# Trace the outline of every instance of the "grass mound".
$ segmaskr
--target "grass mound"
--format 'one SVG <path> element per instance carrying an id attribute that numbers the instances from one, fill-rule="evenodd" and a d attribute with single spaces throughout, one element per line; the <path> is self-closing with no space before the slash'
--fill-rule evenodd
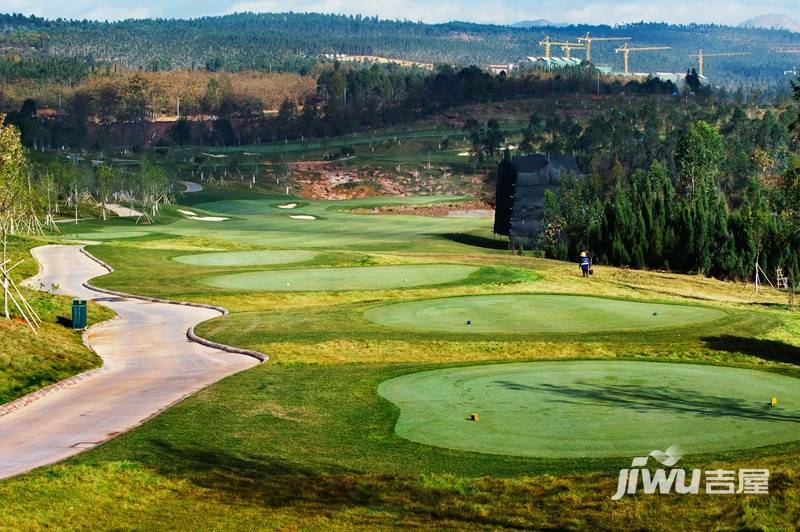
<path id="1" fill-rule="evenodd" d="M 205 253 L 179 256 L 172 259 L 175 261 L 184 264 L 215 267 L 226 266 L 257 266 L 283 264 L 308 261 L 316 256 L 317 252 L 297 250 L 262 250 L 260 251 L 248 251 Z"/>
<path id="2" fill-rule="evenodd" d="M 203 283 L 214 287 L 235 290 L 266 291 L 319 291 L 372 290 L 442 284 L 462 280 L 479 269 L 474 266 L 437 264 L 429 265 L 329 268 L 255 272 L 218 276 L 202 280 Z"/>
<path id="3" fill-rule="evenodd" d="M 64 234 L 66 238 L 75 238 L 81 240 L 106 240 L 130 238 L 142 237 L 150 234 L 149 232 L 143 231 L 115 231 L 111 230 L 107 231 L 87 232 L 83 232 L 75 234 L 70 233 L 69 230 L 64 230 Z"/>
<path id="4" fill-rule="evenodd" d="M 415 301 L 385 306 L 368 311 L 365 316 L 368 320 L 381 325 L 415 330 L 468 333 L 562 333 L 567 332 L 590 333 L 625 330 L 648 330 L 681 326 L 712 321 L 724 317 L 726 313 L 720 310 L 694 306 L 635 302 L 584 296 L 514 294 L 516 295 L 489 295 L 458 297 Z"/>
<path id="5" fill-rule="evenodd" d="M 402 410 L 396 428 L 397 434 L 415 442 L 461 450 L 495 454 L 565 458 L 639 456 L 677 444 L 688 454 L 745 449 L 798 440 L 797 424 L 800 420 L 800 381 L 792 377 L 760 371 L 704 365 L 618 361 L 566 361 L 484 365 L 421 372 L 385 381 L 378 391 Z M 780 397 L 778 407 L 770 406 L 770 397 Z M 480 421 L 469 421 L 471 413 L 480 414 Z"/>

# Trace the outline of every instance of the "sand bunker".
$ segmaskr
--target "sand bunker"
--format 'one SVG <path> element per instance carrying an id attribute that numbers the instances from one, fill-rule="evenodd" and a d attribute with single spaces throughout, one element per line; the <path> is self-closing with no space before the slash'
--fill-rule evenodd
<path id="1" fill-rule="evenodd" d="M 225 221 L 230 219 L 226 217 L 210 216 L 203 216 L 205 217 L 197 216 L 193 216 L 195 217 L 191 217 L 188 219 L 194 220 L 210 222 L 220 222 Z"/>
<path id="2" fill-rule="evenodd" d="M 106 204 L 106 208 L 120 217 L 141 217 L 143 213 L 128 206 L 124 206 L 117 204 Z"/>
<path id="3" fill-rule="evenodd" d="M 178 209 L 178 212 L 187 216 L 193 217 L 197 216 L 197 214 L 191 211 L 183 210 Z"/>
<path id="4" fill-rule="evenodd" d="M 317 218 L 313 216 L 309 215 L 291 215 L 290 218 L 297 220 L 316 220 Z"/>
<path id="5" fill-rule="evenodd" d="M 293 209 L 297 207 L 297 203 L 291 203 L 287 204 L 278 206 L 278 208 L 283 209 Z"/>

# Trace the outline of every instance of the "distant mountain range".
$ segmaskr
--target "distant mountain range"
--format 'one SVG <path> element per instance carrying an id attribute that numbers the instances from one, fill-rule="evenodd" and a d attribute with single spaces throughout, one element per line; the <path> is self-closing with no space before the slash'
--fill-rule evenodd
<path id="1" fill-rule="evenodd" d="M 800 23 L 788 16 L 781 14 L 766 14 L 746 20 L 739 24 L 739 27 L 744 28 L 773 29 L 780 29 L 795 32 L 800 32 Z"/>
<path id="2" fill-rule="evenodd" d="M 800 32 L 800 22 L 784 14 L 766 14 L 748 19 L 740 23 L 738 27 L 742 28 L 757 29 L 788 30 L 794 32 Z M 570 24 L 553 22 L 547 19 L 535 19 L 533 20 L 523 20 L 509 24 L 510 27 L 527 29 L 545 27 L 561 28 L 570 26 Z"/>

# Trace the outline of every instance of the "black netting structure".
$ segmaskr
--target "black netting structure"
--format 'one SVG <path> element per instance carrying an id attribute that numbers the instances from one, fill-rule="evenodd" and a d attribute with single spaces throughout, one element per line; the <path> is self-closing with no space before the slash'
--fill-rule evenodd
<path id="1" fill-rule="evenodd" d="M 581 174 L 574 157 L 566 156 L 551 156 L 539 154 L 509 158 L 505 158 L 499 163 L 496 196 L 496 207 L 494 229 L 495 233 L 509 236 L 514 246 L 533 247 L 542 229 L 544 198 L 545 190 L 556 190 L 563 176 L 571 174 L 580 176 Z"/>

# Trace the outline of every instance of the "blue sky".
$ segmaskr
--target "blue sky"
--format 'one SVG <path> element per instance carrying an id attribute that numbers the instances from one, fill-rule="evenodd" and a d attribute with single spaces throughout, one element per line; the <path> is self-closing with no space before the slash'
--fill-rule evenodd
<path id="1" fill-rule="evenodd" d="M 800 3 L 796 0 L 769 0 L 762 2 L 742 0 L 660 0 L 645 2 L 630 0 L 574 0 L 567 2 L 528 0 L 375 0 L 365 1 L 343 0 L 132 0 L 0 0 L 0 12 L 19 12 L 53 18 L 59 17 L 84 19 L 115 20 L 127 18 L 162 17 L 187 18 L 206 15 L 216 15 L 242 11 L 267 12 L 297 11 L 374 15 L 382 17 L 438 22 L 454 20 L 495 23 L 506 23 L 522 20 L 543 18 L 558 22 L 619 23 L 641 21 L 663 21 L 676 23 L 695 22 L 704 23 L 711 22 L 734 25 L 748 18 L 767 13 L 781 13 L 800 20 Z"/>

